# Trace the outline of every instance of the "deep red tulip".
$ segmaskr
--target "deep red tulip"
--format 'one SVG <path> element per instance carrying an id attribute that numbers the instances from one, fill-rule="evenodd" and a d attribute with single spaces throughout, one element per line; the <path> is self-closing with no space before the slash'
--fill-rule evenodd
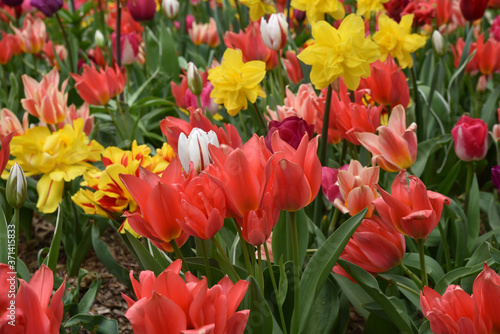
<path id="1" fill-rule="evenodd" d="M 377 185 L 377 187 L 382 197 L 377 199 L 373 203 L 378 213 L 386 221 L 390 221 L 398 231 L 414 239 L 426 239 L 439 222 L 442 212 L 444 204 L 450 204 L 450 199 L 443 195 L 432 191 L 428 191 L 422 181 L 418 178 L 411 175 L 409 176 L 410 184 L 407 184 L 407 175 L 403 169 L 393 181 L 390 194 Z"/>
<path id="2" fill-rule="evenodd" d="M 349 165 L 345 165 L 337 169 L 326 167 L 322 167 L 322 187 L 323 193 L 330 203 L 334 203 L 335 199 L 342 199 L 342 196 L 340 192 L 340 187 L 338 181 L 338 171 L 343 170 L 347 170 Z"/>
<path id="3" fill-rule="evenodd" d="M 485 11 L 488 4 L 488 0 L 461 0 L 460 6 L 463 16 L 469 21 L 474 21 L 479 19 L 483 17 Z"/>
<path id="4" fill-rule="evenodd" d="M 488 128 L 485 122 L 480 119 L 474 119 L 464 114 L 459 120 L 451 132 L 454 140 L 455 151 L 458 158 L 464 161 L 475 161 L 482 160 L 486 155 L 488 147 Z"/>
<path id="5" fill-rule="evenodd" d="M 156 11 L 156 0 L 128 0 L 127 5 L 130 13 L 132 17 L 135 21 L 149 21 L 153 19 Z"/>
<path id="6" fill-rule="evenodd" d="M 280 138 L 289 144 L 295 149 L 297 149 L 302 138 L 306 133 L 308 134 L 311 139 L 314 135 L 314 125 L 310 125 L 303 119 L 296 116 L 292 116 L 286 118 L 281 121 L 273 121 L 269 122 L 269 130 L 266 136 L 265 141 L 267 147 L 272 153 L 271 140 L 272 136 L 276 130 L 279 134 Z"/>

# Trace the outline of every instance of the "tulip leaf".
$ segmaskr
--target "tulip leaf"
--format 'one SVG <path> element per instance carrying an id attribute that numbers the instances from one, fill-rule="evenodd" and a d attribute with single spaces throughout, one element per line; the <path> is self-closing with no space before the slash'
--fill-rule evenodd
<path id="1" fill-rule="evenodd" d="M 96 296 L 99 291 L 101 286 L 102 280 L 98 275 L 96 272 L 97 278 L 97 279 L 92 282 L 88 290 L 82 298 L 78 304 L 78 313 L 88 313 L 93 303 Z"/>
<path id="2" fill-rule="evenodd" d="M 461 169 L 462 163 L 459 159 L 456 163 L 451 169 L 446 172 L 446 175 L 444 179 L 440 182 L 438 187 L 435 191 L 439 193 L 446 196 L 449 192 L 453 186 L 457 179 Z"/>
<path id="3" fill-rule="evenodd" d="M 471 250 L 474 245 L 479 234 L 480 228 L 480 221 L 479 188 L 476 173 L 474 175 L 468 198 L 469 199 L 467 212 L 468 230 L 467 249 Z"/>
<path id="4" fill-rule="evenodd" d="M 47 266 L 55 273 L 60 249 L 62 234 L 62 227 L 63 225 L 62 220 L 64 219 L 61 213 L 61 205 L 58 208 L 54 234 L 50 247 L 49 252 L 45 260 Z"/>
<path id="5" fill-rule="evenodd" d="M 448 286 L 453 283 L 466 277 L 474 275 L 478 275 L 483 269 L 483 263 L 478 264 L 471 267 L 461 267 L 453 270 L 449 272 L 437 283 L 435 287 L 435 291 L 441 294 L 443 294 Z M 493 259 L 489 259 L 485 262 L 490 266 L 495 262 Z"/>
<path id="6" fill-rule="evenodd" d="M 310 316 L 307 320 L 303 333 L 331 333 L 335 325 L 339 312 L 340 305 L 339 296 L 339 290 L 331 280 L 327 280 L 317 297 L 311 311 Z"/>
<path id="7" fill-rule="evenodd" d="M 281 256 L 279 266 L 280 271 L 279 284 L 278 288 L 279 288 L 277 299 L 278 303 L 282 306 L 283 305 L 287 295 L 288 289 L 288 280 L 287 276 L 285 272 L 285 267 L 283 261 L 283 256 Z"/>
<path id="8" fill-rule="evenodd" d="M 413 280 L 409 278 L 403 276 L 390 274 L 380 274 L 381 277 L 388 279 L 392 281 L 396 282 L 397 287 L 402 294 L 417 308 L 420 309 L 420 300 L 419 289 Z"/>
<path id="9" fill-rule="evenodd" d="M 207 276 L 207 272 L 204 260 L 204 258 L 198 257 L 195 258 L 191 257 L 186 257 L 185 260 L 191 270 L 195 270 L 200 273 L 204 276 Z M 226 275 L 221 270 L 217 261 L 213 259 L 209 259 L 209 263 L 212 280 L 211 284 L 214 284 L 222 279 Z"/>
<path id="10" fill-rule="evenodd" d="M 427 274 L 431 277 L 434 282 L 438 282 L 445 274 L 441 266 L 437 261 L 430 257 L 426 255 L 425 259 Z M 420 264 L 419 255 L 416 253 L 408 253 L 403 260 L 405 266 L 420 270 Z"/>
<path id="11" fill-rule="evenodd" d="M 372 298 L 361 288 L 359 284 L 353 282 L 348 278 L 344 276 L 336 274 L 333 274 L 333 276 L 341 288 L 342 291 L 349 301 L 354 307 L 360 315 L 367 319 L 370 313 L 370 312 L 363 306 L 374 302 Z"/>
<path id="12" fill-rule="evenodd" d="M 241 305 L 242 305 L 243 309 L 250 309 L 249 319 L 244 333 L 252 334 L 255 333 L 273 333 L 273 317 L 269 306 L 262 294 L 258 284 L 254 278 L 251 276 L 246 279 L 249 283 L 247 291 Z"/>
<path id="13" fill-rule="evenodd" d="M 160 60 L 160 64 L 161 72 L 166 74 L 173 78 L 177 78 L 180 72 L 179 61 L 178 61 L 176 44 L 172 36 L 172 30 L 164 28 L 160 30 L 160 47 L 161 55 L 157 58 Z M 164 24 L 160 23 L 162 25 Z"/>
<path id="14" fill-rule="evenodd" d="M 302 333 L 312 308 L 313 304 L 339 257 L 352 235 L 364 218 L 367 210 L 367 207 L 364 210 L 352 217 L 344 223 L 321 245 L 316 253 L 312 257 L 303 273 L 299 286 L 300 300 L 300 304 L 297 309 L 299 314 L 294 314 L 293 317 L 298 317 L 298 328 L 292 327 L 291 333 Z M 293 320 L 292 324 L 297 324 Z"/>
<path id="15" fill-rule="evenodd" d="M 0 263 L 8 264 L 8 252 L 7 245 L 8 247 L 7 226 L 7 221 L 2 207 L 0 204 Z"/>
<path id="16" fill-rule="evenodd" d="M 467 247 L 465 247 L 467 240 L 468 228 L 467 223 L 467 219 L 460 205 L 459 205 L 451 198 L 451 203 L 444 206 L 444 213 L 450 218 L 450 222 L 449 226 L 453 227 L 455 231 L 456 237 L 454 248 L 455 248 L 455 261 L 457 267 L 463 266 L 465 258 L 468 253 Z"/>
<path id="17" fill-rule="evenodd" d="M 385 313 L 399 329 L 401 333 L 414 333 L 414 327 L 412 324 L 411 320 L 408 316 L 408 312 L 402 301 L 394 297 L 388 297 L 381 291 L 377 281 L 373 276 L 362 268 L 356 265 L 341 259 L 340 258 L 339 263 L 342 267 L 374 300 L 376 302 L 381 306 Z"/>
<path id="18" fill-rule="evenodd" d="M 411 168 L 412 174 L 418 177 L 420 177 L 422 174 L 429 158 L 432 154 L 452 140 L 451 133 L 446 135 L 440 136 L 433 138 L 427 140 L 418 144 L 417 157 L 416 161 Z"/>
<path id="19" fill-rule="evenodd" d="M 139 240 L 130 234 L 131 233 L 127 231 L 123 234 L 123 238 L 128 242 L 135 252 L 137 256 L 138 261 L 140 265 L 143 270 L 151 270 L 158 276 L 164 269 Z"/>
<path id="20" fill-rule="evenodd" d="M 427 320 L 420 326 L 418 334 L 433 334 L 433 333 L 430 328 L 430 322 Z"/>
<path id="21" fill-rule="evenodd" d="M 98 258 L 104 265 L 112 275 L 116 277 L 119 281 L 126 285 L 130 290 L 132 287 L 129 276 L 129 271 L 117 263 L 113 257 L 106 243 L 99 239 L 100 232 L 99 227 L 95 224 L 93 224 L 92 229 L 92 243 L 95 253 Z"/>
<path id="22" fill-rule="evenodd" d="M 364 331 L 365 334 L 380 334 L 378 333 L 392 334 L 401 333 L 398 329 L 392 322 L 385 318 L 375 313 L 371 313 L 367 319 Z"/>
<path id="23" fill-rule="evenodd" d="M 64 326 L 66 328 L 74 326 L 79 325 L 83 327 L 93 333 L 102 334 L 117 334 L 119 333 L 117 321 L 113 319 L 109 319 L 101 315 L 77 314 L 67 321 Z"/>
<path id="24" fill-rule="evenodd" d="M 293 261 L 292 253 L 293 255 L 291 237 L 289 216 L 286 211 L 282 211 L 279 219 L 273 230 L 273 235 L 272 246 L 273 256 L 276 260 L 283 255 L 285 263 L 286 261 Z M 299 258 L 303 261 L 306 253 L 309 239 L 309 230 L 307 221 L 307 217 L 303 209 L 296 212 L 296 219 L 299 244 Z"/>
<path id="25" fill-rule="evenodd" d="M 500 96 L 500 85 L 497 85 L 496 89 L 492 92 L 488 94 L 488 97 L 486 101 L 483 105 L 481 113 L 481 118 L 485 121 L 489 128 L 496 124 L 497 118 L 497 114 L 498 100 Z"/>
<path id="26" fill-rule="evenodd" d="M 489 204 L 488 209 L 488 222 L 490 226 L 492 229 L 496 229 L 500 228 L 500 214 L 499 216 L 497 205 L 494 196 L 490 196 Z"/>

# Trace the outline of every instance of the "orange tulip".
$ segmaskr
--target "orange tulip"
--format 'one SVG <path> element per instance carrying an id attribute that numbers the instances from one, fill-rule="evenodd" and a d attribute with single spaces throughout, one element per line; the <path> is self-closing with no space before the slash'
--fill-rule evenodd
<path id="1" fill-rule="evenodd" d="M 372 133 L 367 132 L 357 133 L 357 137 L 359 141 L 366 149 L 372 153 L 372 164 L 378 163 L 382 169 L 392 172 L 406 169 L 412 166 L 416 159 L 417 151 L 417 138 L 415 133 L 417 126 L 414 122 L 406 129 L 406 116 L 404 108 L 400 105 L 394 107 L 389 118 L 388 126 L 380 126 L 378 129 L 378 136 Z"/>
<path id="2" fill-rule="evenodd" d="M 46 27 L 42 19 L 38 18 L 32 18 L 31 14 L 27 14 L 23 22 L 23 26 L 22 31 L 12 25 L 11 21 L 11 27 L 14 31 L 16 35 L 19 40 L 21 49 L 26 53 L 33 54 L 37 54 L 41 52 L 43 48 L 48 37 L 46 30 Z"/>
<path id="3" fill-rule="evenodd" d="M 390 194 L 377 185 L 382 197 L 377 199 L 373 202 L 379 215 L 386 221 L 391 221 L 395 228 L 400 232 L 414 239 L 426 239 L 439 222 L 442 212 L 444 204 L 451 204 L 450 199 L 443 195 L 432 191 L 428 191 L 422 181 L 418 178 L 411 175 L 409 176 L 410 184 L 408 185 L 406 180 L 407 176 L 406 171 L 402 170 L 393 181 Z"/>
<path id="4" fill-rule="evenodd" d="M 348 213 L 352 216 L 358 213 L 368 206 L 368 210 L 366 216 L 367 218 L 371 217 L 374 208 L 372 201 L 379 197 L 375 187 L 379 180 L 380 167 L 363 167 L 359 161 L 351 160 L 351 161 L 347 170 L 339 170 L 337 176 L 341 196 L 343 200 L 336 198 L 333 205 L 343 213 Z"/>
<path id="5" fill-rule="evenodd" d="M 0 42 L 0 65 L 4 65 L 10 62 L 11 59 L 13 55 L 12 44 L 9 39 L 5 33 L 0 33 L 2 39 Z"/>
<path id="6" fill-rule="evenodd" d="M 318 136 L 309 141 L 309 135 L 305 134 L 296 150 L 285 141 L 280 138 L 278 130 L 271 137 L 271 144 L 274 154 L 272 161 L 274 166 L 272 187 L 273 193 L 274 205 L 281 210 L 292 211 L 297 211 L 311 203 L 316 196 L 320 188 L 322 179 L 321 175 L 322 171 L 320 162 L 317 154 L 318 140 Z"/>
<path id="7" fill-rule="evenodd" d="M 500 52 L 500 42 L 496 41 L 492 38 L 488 38 L 485 44 L 484 39 L 484 33 L 478 36 L 476 43 L 476 53 L 475 57 L 478 68 L 481 73 L 485 75 L 489 75 L 500 70 L 500 58 L 497 56 Z"/>
<path id="8" fill-rule="evenodd" d="M 72 74 L 71 75 L 76 82 L 75 87 L 82 99 L 91 105 L 106 105 L 110 99 L 115 97 L 123 91 L 126 81 L 126 77 L 116 64 L 114 68 L 110 67 L 103 69 L 97 70 L 93 64 L 89 66 L 84 63 L 82 75 Z"/>
<path id="9" fill-rule="evenodd" d="M 39 82 L 32 78 L 26 75 L 22 76 L 26 98 L 21 100 L 22 106 L 32 115 L 38 118 L 43 122 L 47 124 L 55 124 L 64 120 L 66 116 L 68 108 L 67 105 L 68 95 L 65 91 L 68 81 L 68 79 L 63 82 L 59 92 L 59 71 L 54 67 L 48 74 L 43 76 L 43 79 Z"/>

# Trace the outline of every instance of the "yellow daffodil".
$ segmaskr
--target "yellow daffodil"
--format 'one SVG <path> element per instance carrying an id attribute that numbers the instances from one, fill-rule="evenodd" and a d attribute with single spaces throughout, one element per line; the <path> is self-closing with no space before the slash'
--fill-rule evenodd
<path id="1" fill-rule="evenodd" d="M 210 70 L 208 77 L 214 87 L 209 97 L 213 98 L 215 103 L 223 104 L 231 116 L 236 116 L 241 109 L 247 109 L 249 99 L 252 104 L 256 101 L 257 97 L 266 97 L 264 90 L 259 85 L 265 76 L 266 72 L 265 67 L 265 63 L 261 61 L 250 61 L 245 64 L 242 60 L 242 52 L 239 50 L 227 49 L 224 54 L 222 64 Z"/>
<path id="2" fill-rule="evenodd" d="M 390 54 L 398 60 L 399 65 L 403 68 L 412 67 L 413 65 L 413 60 L 411 54 L 425 45 L 426 40 L 423 36 L 416 34 L 412 34 L 411 31 L 414 15 L 403 15 L 399 24 L 383 13 L 378 20 L 378 24 L 379 30 L 373 35 L 373 39 L 379 46 L 381 54 L 382 54 L 381 61 L 385 60 L 388 54 Z"/>
<path id="3" fill-rule="evenodd" d="M 249 7 L 249 14 L 250 18 L 252 21 L 256 21 L 260 20 L 263 15 L 267 14 L 271 14 L 276 12 L 276 10 L 272 3 L 272 1 L 266 0 L 240 0 L 241 3 L 246 6 Z"/>
<path id="4" fill-rule="evenodd" d="M 330 14 L 335 20 L 341 20 L 345 16 L 345 12 L 344 8 L 343 3 L 338 0 L 292 0 L 291 5 L 294 8 L 306 12 L 307 17 L 308 21 L 312 24 L 325 19 L 325 14 Z"/>
<path id="5" fill-rule="evenodd" d="M 83 119 L 78 119 L 73 122 L 73 126 L 68 124 L 58 131 L 53 133 L 46 127 L 36 127 L 28 130 L 22 135 L 13 138 L 11 142 L 11 154 L 15 157 L 14 161 L 9 161 L 8 166 L 12 166 L 16 161 L 25 171 L 26 176 L 44 174 L 37 183 L 38 197 L 37 208 L 44 213 L 51 213 L 55 211 L 62 198 L 64 183 L 74 179 L 93 167 L 88 161 L 99 161 L 103 147 L 94 140 L 90 141 L 83 131 Z"/>
<path id="6" fill-rule="evenodd" d="M 383 4 L 389 2 L 389 0 L 357 0 L 357 15 L 364 16 L 365 18 L 369 18 L 370 17 L 372 12 L 376 12 L 373 14 L 377 14 L 380 12 L 385 12 L 385 8 L 384 8 Z"/>
<path id="7" fill-rule="evenodd" d="M 299 54 L 298 58 L 306 64 L 312 65 L 312 70 L 310 75 L 311 81 L 318 90 L 326 87 L 339 77 L 342 76 L 347 87 L 352 90 L 356 90 L 359 85 L 361 77 L 365 78 L 370 76 L 370 64 L 378 59 L 380 55 L 377 45 L 372 41 L 370 37 L 365 38 L 365 26 L 362 18 L 353 14 L 349 14 L 342 22 L 338 30 L 333 27 L 325 21 L 320 21 L 313 25 L 312 34 L 316 42 L 307 48 Z"/>

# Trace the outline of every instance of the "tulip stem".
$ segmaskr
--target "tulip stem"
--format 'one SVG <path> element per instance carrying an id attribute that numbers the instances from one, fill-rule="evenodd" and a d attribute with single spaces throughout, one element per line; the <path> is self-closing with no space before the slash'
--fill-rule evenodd
<path id="1" fill-rule="evenodd" d="M 74 65 L 71 46 L 69 42 L 67 34 L 61 19 L 58 13 L 56 12 L 55 11 L 55 16 L 61 29 L 68 51 L 68 56 L 71 69 L 71 72 L 76 72 L 76 67 L 75 69 Z"/>
<path id="2" fill-rule="evenodd" d="M 423 134 L 424 126 L 423 117 L 422 112 L 420 107 L 418 91 L 418 87 L 416 79 L 416 75 L 413 66 L 409 68 L 410 75 L 413 87 L 413 97 L 415 104 L 415 109 L 417 128 L 417 137 L 421 139 L 422 141 L 424 138 Z"/>
<path id="3" fill-rule="evenodd" d="M 220 244 L 215 237 L 212 237 L 212 240 L 216 246 L 220 253 L 220 254 L 228 265 L 232 272 L 236 281 L 240 280 L 240 278 L 231 262 L 226 253 Z"/>
<path id="4" fill-rule="evenodd" d="M 283 334 L 287 334 L 286 324 L 283 313 L 282 306 L 278 300 L 277 300 L 279 293 L 275 278 L 273 269 L 271 264 L 269 251 L 268 250 L 267 242 L 265 242 L 264 245 L 264 249 L 266 257 L 266 260 L 270 274 L 271 280 L 276 298 L 276 302 L 277 302 L 280 319 L 282 327 Z"/>
<path id="5" fill-rule="evenodd" d="M 262 256 L 261 245 L 259 245 L 257 249 L 258 263 L 258 267 L 259 275 L 258 277 L 260 289 L 262 294 L 264 294 L 264 281 L 262 263 Z"/>
<path id="6" fill-rule="evenodd" d="M 114 115 L 109 109 L 107 105 L 104 106 L 105 109 L 112 119 L 119 134 L 121 136 L 122 140 L 125 140 L 125 137 L 122 131 L 120 126 L 119 126 L 115 117 L 114 116 Z"/>
<path id="7" fill-rule="evenodd" d="M 293 323 L 292 328 L 297 328 L 298 325 L 300 301 L 299 293 L 300 271 L 301 263 L 300 265 L 299 253 L 298 236 L 296 222 L 296 212 L 289 211 L 290 221 L 290 225 L 292 248 L 293 252 L 294 272 L 294 282 L 293 286 L 294 290 L 294 316 L 292 320 Z"/>
<path id="8" fill-rule="evenodd" d="M 447 239 L 442 225 L 440 221 L 438 224 L 438 226 L 439 230 L 442 241 L 442 244 L 445 255 L 446 267 L 448 272 L 452 270 L 451 265 L 449 248 L 448 247 Z"/>
<path id="9" fill-rule="evenodd" d="M 265 132 L 267 129 L 266 123 L 265 121 L 259 107 L 258 106 L 257 102 L 254 102 L 253 105 L 255 112 L 256 113 L 262 128 Z"/>
<path id="10" fill-rule="evenodd" d="M 239 0 L 235 0 L 235 3 L 238 15 L 239 20 L 241 27 L 242 32 L 245 33 L 245 24 L 244 24 L 241 10 L 239 2 Z M 223 40 L 222 38 L 221 41 Z"/>
<path id="11" fill-rule="evenodd" d="M 242 248 L 245 261 L 246 268 L 248 273 L 248 275 L 253 275 L 253 272 L 248 251 L 247 243 L 246 242 L 243 238 L 241 229 L 239 225 L 235 222 L 237 231 L 239 236 L 240 242 L 240 244 Z"/>
<path id="12" fill-rule="evenodd" d="M 189 267 L 187 263 L 184 258 L 184 257 L 177 244 L 175 241 L 176 240 L 171 240 L 170 243 L 173 248 L 176 255 L 178 259 L 181 259 L 182 263 L 182 269 L 184 273 L 188 272 L 189 271 Z"/>
<path id="13" fill-rule="evenodd" d="M 420 289 L 424 288 L 423 287 L 422 282 L 415 273 L 414 273 L 402 263 L 401 261 L 400 266 L 405 273 L 414 281 L 419 288 Z"/>
<path id="14" fill-rule="evenodd" d="M 116 47 L 115 45 L 116 53 L 116 63 L 120 69 L 122 64 L 121 59 L 121 1 L 117 1 L 116 18 L 116 30 L 115 28 L 116 34 Z"/>
<path id="15" fill-rule="evenodd" d="M 206 240 L 202 239 L 200 239 L 201 241 L 204 259 L 206 269 L 207 273 L 207 282 L 209 287 L 211 286 L 212 282 L 211 273 L 208 256 L 206 242 Z"/>
<path id="16" fill-rule="evenodd" d="M 19 225 L 20 209 L 15 209 L 14 212 L 13 222 L 14 228 L 14 248 L 13 253 L 9 252 L 9 259 L 11 258 L 10 254 L 13 254 L 13 258 L 14 266 L 10 266 L 14 268 L 11 270 L 17 274 L 18 251 L 19 233 Z M 10 249 L 10 243 L 8 248 Z M 10 259 L 8 262 L 9 262 L 10 265 Z"/>
<path id="17" fill-rule="evenodd" d="M 334 214 L 330 223 L 329 230 L 327 231 L 328 233 L 329 234 L 324 236 L 326 237 L 335 231 L 338 219 L 340 212 L 340 210 L 336 208 L 334 209 Z"/>
<path id="18" fill-rule="evenodd" d="M 416 239 L 417 244 L 418 248 L 420 263 L 421 270 L 422 286 L 428 286 L 428 280 L 427 276 L 425 260 L 424 243 L 424 239 Z"/>
<path id="19" fill-rule="evenodd" d="M 121 101 L 122 99 L 117 97 L 116 100 L 117 108 L 119 112 L 123 122 L 126 134 L 127 134 L 127 139 L 130 139 L 130 135 L 129 131 L 123 111 L 121 107 Z"/>
<path id="20" fill-rule="evenodd" d="M 242 113 L 240 111 L 239 116 L 240 120 L 242 128 L 243 128 L 243 130 L 245 137 L 245 141 L 249 139 L 247 128 L 245 123 L 243 117 Z"/>
<path id="21" fill-rule="evenodd" d="M 279 51 L 277 51 L 277 55 L 278 61 L 277 71 L 279 78 L 280 87 L 281 99 L 281 104 L 282 104 L 285 98 L 285 85 L 283 76 L 282 71 L 282 61 L 281 56 Z"/>
<path id="22" fill-rule="evenodd" d="M 472 181 L 473 176 L 475 167 L 473 161 L 471 161 L 467 163 L 467 175 L 466 182 L 465 201 L 465 208 L 464 212 L 467 216 L 468 213 L 469 205 L 469 198 Z"/>

